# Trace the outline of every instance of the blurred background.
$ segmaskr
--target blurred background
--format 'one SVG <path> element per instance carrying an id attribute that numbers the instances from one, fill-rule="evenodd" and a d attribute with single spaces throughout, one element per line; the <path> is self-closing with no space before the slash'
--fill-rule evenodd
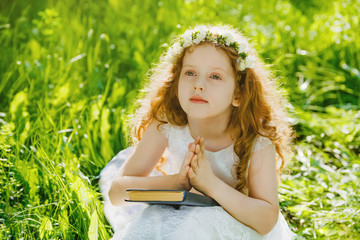
<path id="1" fill-rule="evenodd" d="M 242 1 L 220 0 L 163 0 L 159 1 L 133 0 L 79 0 L 75 1 L 33 0 L 0 0 L 0 239 L 109 239 L 113 232 L 104 217 L 98 183 L 100 171 L 118 151 L 128 146 L 128 131 L 125 125 L 127 114 L 134 112 L 134 102 L 144 82 L 148 69 L 156 63 L 172 37 L 197 24 L 228 24 L 240 29 L 258 51 L 276 77 L 280 88 L 289 101 L 290 116 L 296 135 L 293 147 L 294 155 L 284 171 L 279 189 L 280 206 L 292 230 L 306 239 L 360 239 L 360 71 L 360 0 L 354 0 L 252 0 Z"/>

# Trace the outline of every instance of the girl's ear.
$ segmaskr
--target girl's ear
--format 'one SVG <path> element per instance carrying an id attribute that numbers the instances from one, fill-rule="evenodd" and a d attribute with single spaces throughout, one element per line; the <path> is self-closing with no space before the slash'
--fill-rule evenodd
<path id="1" fill-rule="evenodd" d="M 234 96 L 233 100 L 232 101 L 232 105 L 235 107 L 239 107 L 240 105 L 240 101 L 238 97 Z"/>

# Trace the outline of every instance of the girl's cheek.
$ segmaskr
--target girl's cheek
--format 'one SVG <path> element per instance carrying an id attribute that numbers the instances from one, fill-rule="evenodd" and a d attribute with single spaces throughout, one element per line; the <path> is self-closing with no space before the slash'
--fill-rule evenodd
<path id="1" fill-rule="evenodd" d="M 188 83 L 190 83 L 194 81 L 194 77 L 186 76 L 188 77 L 184 77 L 184 81 Z"/>

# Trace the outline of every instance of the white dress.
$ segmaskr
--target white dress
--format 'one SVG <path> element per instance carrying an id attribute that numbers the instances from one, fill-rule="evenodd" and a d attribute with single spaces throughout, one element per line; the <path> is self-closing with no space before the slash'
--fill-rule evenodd
<path id="1" fill-rule="evenodd" d="M 127 203 L 118 207 L 113 206 L 110 202 L 108 192 L 112 181 L 118 170 L 135 148 L 129 147 L 116 155 L 102 171 L 100 175 L 100 189 L 104 197 L 104 207 L 105 215 L 113 228 L 115 233 L 112 239 L 116 240 L 121 239 L 155 239 L 169 239 L 174 240 L 181 239 L 210 239 L 239 239 L 248 240 L 252 239 L 283 240 L 291 239 L 296 236 L 289 228 L 282 214 L 279 213 L 278 222 L 270 233 L 264 236 L 259 235 L 257 232 L 241 223 L 231 216 L 221 206 L 207 207 L 203 207 L 181 206 L 178 210 L 170 206 L 156 205 L 148 205 L 140 203 Z M 168 159 L 164 169 L 168 174 L 174 174 L 178 173 L 182 162 L 187 151 L 187 147 L 189 143 L 194 141 L 190 133 L 188 126 L 182 127 L 178 127 L 167 124 L 160 127 L 162 131 L 168 139 L 168 146 L 165 152 Z M 235 186 L 236 180 L 233 176 L 233 165 L 237 158 L 236 154 L 233 151 L 233 145 L 228 147 L 217 152 L 212 152 L 206 151 L 206 155 L 210 162 L 214 172 L 218 177 L 231 186 Z M 260 151 L 269 144 L 272 144 L 268 138 L 259 137 L 256 142 L 252 152 Z M 154 170 L 151 175 L 163 175 L 155 170 Z"/>

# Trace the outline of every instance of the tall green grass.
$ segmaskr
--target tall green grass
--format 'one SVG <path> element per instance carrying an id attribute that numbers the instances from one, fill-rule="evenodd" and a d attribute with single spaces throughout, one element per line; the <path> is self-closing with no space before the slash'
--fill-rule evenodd
<path id="1" fill-rule="evenodd" d="M 198 23 L 225 23 L 240 28 L 278 77 L 279 86 L 292 104 L 289 109 L 297 136 L 294 142 L 294 157 L 290 163 L 279 188 L 280 203 L 293 231 L 307 239 L 360 239 L 359 173 L 360 163 L 360 96 L 360 62 L 359 21 L 360 3 L 356 1 L 274 1 L 257 0 L 245 1 L 147 1 L 143 0 L 103 1 L 51 1 L 39 0 L 34 2 L 5 0 L 0 2 L 0 215 L 0 239 L 109 239 L 112 231 L 104 216 L 98 186 L 99 172 L 117 152 L 127 146 L 126 114 L 134 111 L 134 103 L 147 71 L 158 59 L 171 37 Z"/>

